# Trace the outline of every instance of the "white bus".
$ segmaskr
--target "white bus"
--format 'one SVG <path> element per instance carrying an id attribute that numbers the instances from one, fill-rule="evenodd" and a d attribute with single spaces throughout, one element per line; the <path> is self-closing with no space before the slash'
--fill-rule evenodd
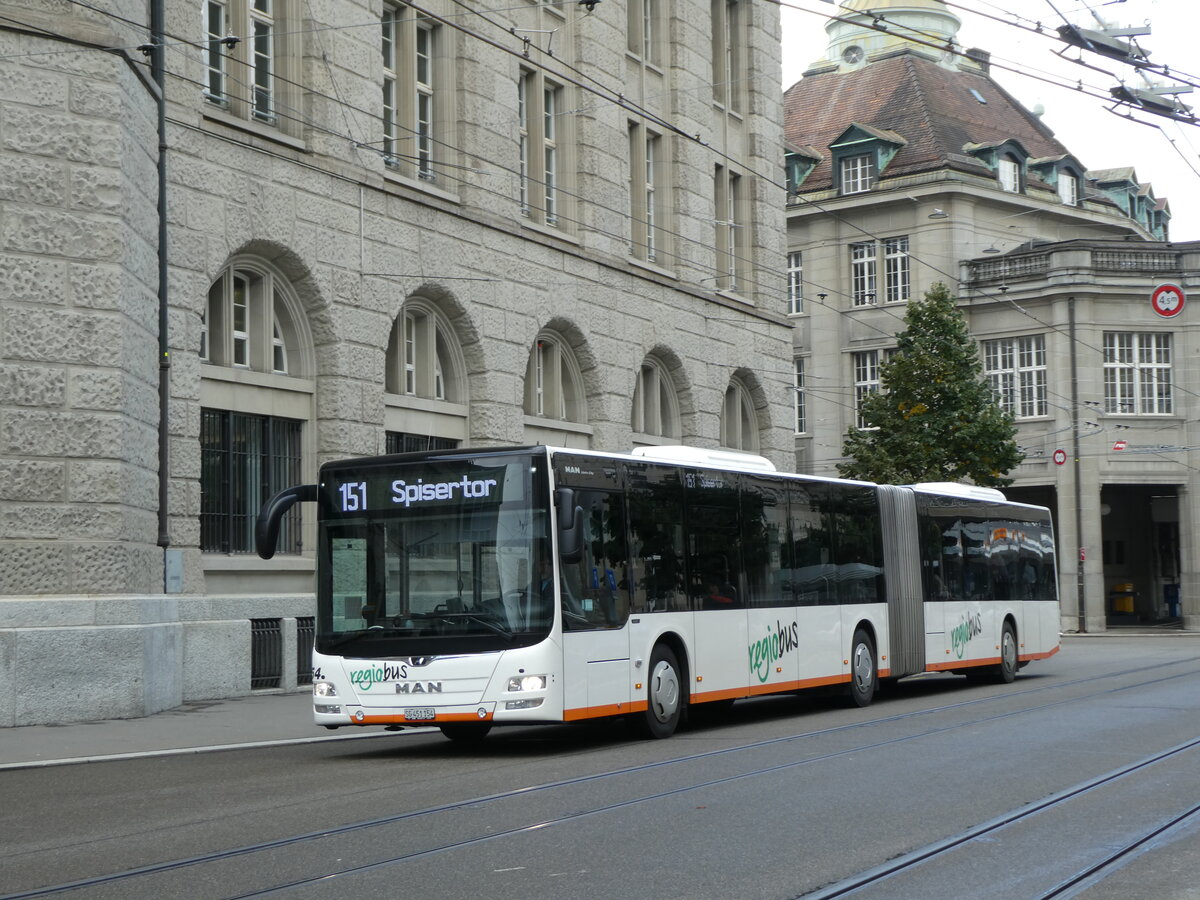
<path id="1" fill-rule="evenodd" d="M 313 666 L 314 717 L 317 725 L 437 726 L 451 739 L 481 738 L 494 725 L 566 722 L 627 715 L 650 737 L 668 737 L 692 707 L 820 686 L 840 686 L 859 707 L 870 703 L 880 680 L 942 670 L 1012 682 L 1020 666 L 1058 651 L 1059 621 L 1053 536 L 1048 509 L 1007 502 L 999 491 L 954 485 L 890 486 L 779 473 L 762 457 L 684 448 L 646 448 L 624 455 L 541 447 L 466 449 L 346 460 L 323 465 L 318 483 L 285 490 L 265 505 L 258 521 L 258 552 L 271 557 L 282 520 L 297 499 L 318 502 L 317 616 Z"/>

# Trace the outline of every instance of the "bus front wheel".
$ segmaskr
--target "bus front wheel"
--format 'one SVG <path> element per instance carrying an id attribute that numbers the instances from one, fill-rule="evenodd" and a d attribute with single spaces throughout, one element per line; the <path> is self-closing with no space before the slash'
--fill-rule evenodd
<path id="1" fill-rule="evenodd" d="M 651 656 L 647 682 L 647 707 L 643 715 L 638 721 L 639 728 L 646 737 L 659 739 L 671 736 L 678 726 L 683 710 L 682 682 L 679 664 L 673 651 L 667 646 L 661 644 L 656 646 Z"/>
<path id="2" fill-rule="evenodd" d="M 862 629 L 856 629 L 853 639 L 850 658 L 851 679 L 849 687 L 849 698 L 855 706 L 866 707 L 872 702 L 877 686 L 877 675 L 874 646 L 869 634 Z"/>

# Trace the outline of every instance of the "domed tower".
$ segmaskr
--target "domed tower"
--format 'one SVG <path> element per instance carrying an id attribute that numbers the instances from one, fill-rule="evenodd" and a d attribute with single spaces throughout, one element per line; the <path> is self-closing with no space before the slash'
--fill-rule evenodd
<path id="1" fill-rule="evenodd" d="M 839 18 L 831 19 L 826 26 L 829 41 L 825 58 L 816 62 L 811 68 L 824 70 L 831 66 L 848 71 L 900 50 L 907 50 L 938 62 L 948 67 L 957 68 L 962 57 L 935 48 L 940 47 L 958 49 L 955 40 L 961 21 L 941 0 L 843 0 L 838 9 Z M 887 29 L 881 30 L 871 27 L 874 23 Z"/>

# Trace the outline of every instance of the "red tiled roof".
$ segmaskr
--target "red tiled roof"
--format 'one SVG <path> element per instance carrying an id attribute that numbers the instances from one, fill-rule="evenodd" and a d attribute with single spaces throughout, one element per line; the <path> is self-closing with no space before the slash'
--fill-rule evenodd
<path id="1" fill-rule="evenodd" d="M 906 50 L 844 74 L 835 71 L 807 76 L 784 93 L 785 140 L 794 145 L 812 145 L 826 156 L 801 185 L 801 192 L 827 189 L 832 186 L 831 156 L 826 148 L 853 122 L 899 133 L 907 141 L 882 173 L 882 178 L 947 168 L 991 176 L 984 163 L 963 151 L 965 144 L 993 145 L 1015 138 L 1033 158 L 1055 157 L 1069 153 L 1048 128 L 984 73 L 948 69 Z M 971 92 L 973 88 L 987 103 L 980 103 Z"/>

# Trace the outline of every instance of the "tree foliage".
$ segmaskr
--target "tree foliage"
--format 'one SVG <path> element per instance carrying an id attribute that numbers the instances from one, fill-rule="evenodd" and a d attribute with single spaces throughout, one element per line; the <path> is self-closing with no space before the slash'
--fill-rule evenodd
<path id="1" fill-rule="evenodd" d="M 1012 416 L 999 407 L 983 374 L 976 344 L 946 285 L 937 282 L 922 299 L 910 302 L 895 354 L 880 366 L 880 390 L 861 401 L 861 416 L 870 429 L 849 428 L 842 451 L 847 460 L 836 467 L 843 476 L 885 483 L 968 481 L 981 486 L 1003 487 L 1013 482 L 1006 475 L 1025 458 L 1014 441 L 1016 431 Z"/>

